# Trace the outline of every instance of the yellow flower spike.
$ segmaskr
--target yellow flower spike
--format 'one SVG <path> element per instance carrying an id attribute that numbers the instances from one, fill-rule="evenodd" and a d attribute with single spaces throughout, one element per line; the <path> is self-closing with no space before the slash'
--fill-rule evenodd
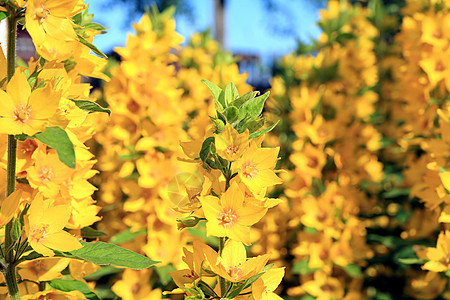
<path id="1" fill-rule="evenodd" d="M 11 194 L 2 202 L 0 212 L 0 228 L 4 226 L 12 219 L 16 212 L 20 202 L 21 194 L 22 196 L 22 191 L 17 190 Z"/>
<path id="2" fill-rule="evenodd" d="M 7 92 L 0 90 L 0 133 L 13 134 L 20 134 L 24 133 L 28 135 L 33 135 L 44 130 L 49 118 L 54 115 L 58 106 L 60 98 L 60 93 L 52 91 L 52 87 L 48 86 L 43 88 L 37 89 L 32 92 L 24 73 L 18 69 L 7 86 Z"/>
<path id="3" fill-rule="evenodd" d="M 258 148 L 253 144 L 243 155 L 240 159 L 236 161 L 236 168 L 241 179 L 249 188 L 252 192 L 257 194 L 261 192 L 261 190 L 267 187 L 282 183 L 282 180 L 277 176 L 273 170 L 278 159 L 279 148 Z"/>
<path id="4" fill-rule="evenodd" d="M 248 149 L 249 145 L 249 131 L 247 130 L 240 135 L 230 124 L 226 124 L 224 129 L 221 134 L 215 134 L 215 141 L 216 149 L 219 155 L 229 161 L 234 161 L 241 157 L 242 153 Z"/>
<path id="5" fill-rule="evenodd" d="M 219 198 L 214 196 L 201 196 L 199 200 L 202 203 L 203 211 L 207 220 L 207 236 L 228 237 L 236 241 L 242 242 L 247 245 L 250 245 L 250 226 L 256 223 L 264 216 L 267 211 L 267 208 L 253 205 L 248 205 L 244 206 L 244 195 L 237 184 L 233 183 L 231 187 Z"/>
<path id="6" fill-rule="evenodd" d="M 78 240 L 63 229 L 68 222 L 71 214 L 71 208 L 67 205 L 60 205 L 52 207 L 48 207 L 48 203 L 44 202 L 42 195 L 38 194 L 31 203 L 27 215 L 27 221 L 25 224 L 25 230 L 31 247 L 37 252 L 46 256 L 54 256 L 54 253 L 51 249 L 62 251 L 70 251 L 78 249 L 82 247 Z"/>
<path id="7" fill-rule="evenodd" d="M 71 18 L 74 14 L 74 7 L 78 4 L 78 0 L 29 0 L 26 2 L 27 10 L 26 8 L 25 19 L 26 27 L 35 44 L 40 45 L 46 40 L 47 35 L 63 41 L 76 40 L 77 36 L 73 28 Z"/>
<path id="8" fill-rule="evenodd" d="M 281 268 L 269 269 L 252 285 L 252 294 L 255 299 L 267 300 L 271 300 L 282 299 L 282 298 L 274 293 L 275 289 L 279 286 L 284 276 L 285 272 L 285 267 Z"/>

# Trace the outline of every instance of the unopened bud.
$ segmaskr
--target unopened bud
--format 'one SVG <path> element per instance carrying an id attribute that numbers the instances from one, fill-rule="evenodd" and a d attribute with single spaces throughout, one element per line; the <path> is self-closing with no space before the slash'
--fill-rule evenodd
<path id="1" fill-rule="evenodd" d="M 181 230 L 185 228 L 192 227 L 196 226 L 201 219 L 197 217 L 193 216 L 190 216 L 185 218 L 179 219 L 177 219 L 178 225 L 177 223 L 178 230 Z"/>

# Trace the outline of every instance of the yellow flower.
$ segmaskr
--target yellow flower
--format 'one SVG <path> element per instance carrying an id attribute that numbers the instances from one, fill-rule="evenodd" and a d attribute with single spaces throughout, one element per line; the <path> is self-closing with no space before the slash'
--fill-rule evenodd
<path id="1" fill-rule="evenodd" d="M 274 293 L 274 290 L 278 287 L 282 280 L 285 272 L 285 268 L 280 268 L 270 269 L 265 272 L 252 286 L 252 294 L 255 299 L 268 300 L 283 299 Z"/>
<path id="2" fill-rule="evenodd" d="M 33 135 L 44 130 L 49 118 L 54 115 L 59 104 L 60 97 L 60 93 L 52 91 L 51 85 L 37 89 L 32 92 L 24 73 L 18 70 L 7 85 L 7 93 L 0 89 L 0 133 L 12 134 L 14 135 L 24 133 L 28 135 Z"/>
<path id="3" fill-rule="evenodd" d="M 61 272 L 68 266 L 72 259 L 67 258 L 53 257 L 49 258 L 45 257 L 44 258 L 40 258 L 30 261 L 26 261 L 18 265 L 20 275 L 22 279 L 30 280 L 36 282 L 40 282 L 49 281 L 57 278 L 61 278 L 62 276 Z"/>
<path id="4" fill-rule="evenodd" d="M 60 192 L 62 183 L 73 175 L 73 170 L 62 163 L 59 159 L 56 152 L 52 151 L 47 154 L 38 148 L 34 153 L 32 157 L 35 161 L 35 165 L 28 168 L 27 171 L 27 178 L 31 186 L 38 189 L 45 197 L 54 197 Z"/>
<path id="5" fill-rule="evenodd" d="M 236 241 L 240 241 L 247 245 L 250 245 L 250 229 L 249 227 L 257 222 L 265 215 L 267 208 L 259 206 L 248 204 L 244 206 L 244 195 L 236 183 L 233 183 L 229 189 L 220 198 L 213 196 L 204 196 L 200 197 L 200 202 L 202 203 L 203 211 L 207 220 L 207 236 L 228 237 Z"/>
<path id="6" fill-rule="evenodd" d="M 230 124 L 227 124 L 221 134 L 215 136 L 215 141 L 216 149 L 219 155 L 229 161 L 234 161 L 241 157 L 242 153 L 243 153 L 248 149 L 249 145 L 249 131 L 247 130 L 240 135 Z"/>
<path id="7" fill-rule="evenodd" d="M 240 242 L 232 240 L 228 240 L 225 245 L 221 255 L 217 261 L 217 265 L 210 262 L 211 267 L 214 272 L 231 282 L 239 282 L 247 279 L 261 272 L 270 257 L 270 254 L 261 255 L 247 260 L 247 254 L 244 245 Z"/>
<path id="8" fill-rule="evenodd" d="M 279 152 L 279 148 L 259 148 L 254 144 L 253 144 L 236 163 L 239 175 L 241 179 L 249 188 L 252 192 L 257 194 L 264 188 L 282 183 L 282 180 L 277 176 L 273 170 L 278 159 L 277 158 Z"/>
<path id="9" fill-rule="evenodd" d="M 82 247 L 78 240 L 67 232 L 63 230 L 64 226 L 68 223 L 71 213 L 71 208 L 67 205 L 60 205 L 52 207 L 48 207 L 48 203 L 45 203 L 41 194 L 38 194 L 31 203 L 27 216 L 27 221 L 25 225 L 25 230 L 31 247 L 37 252 L 46 256 L 53 256 L 54 252 L 50 249 L 61 251 L 70 251 L 78 249 Z"/>
<path id="10" fill-rule="evenodd" d="M 426 262 L 421 268 L 435 272 L 444 272 L 450 270 L 450 231 L 442 231 L 439 235 L 436 248 L 430 247 L 426 249 L 426 256 L 430 261 Z"/>
<path id="11" fill-rule="evenodd" d="M 302 286 L 304 291 L 320 300 L 338 299 L 342 299 L 344 295 L 344 290 L 341 283 L 337 278 L 329 276 L 322 271 L 316 271 L 314 274 L 314 280 L 306 281 Z"/>
<path id="12" fill-rule="evenodd" d="M 40 45 L 45 41 L 47 35 L 57 38 L 64 41 L 72 40 L 76 40 L 77 36 L 73 28 L 71 18 L 74 14 L 74 10 L 79 1 L 77 0 L 28 0 L 26 6 L 27 6 L 25 18 L 26 27 L 35 44 Z"/>
<path id="13" fill-rule="evenodd" d="M 118 281 L 113 285 L 112 290 L 116 294 L 124 300 L 157 300 L 162 299 L 162 294 L 160 289 L 156 289 L 152 290 L 152 287 L 150 283 L 150 278 L 151 272 L 147 269 L 137 271 L 137 270 L 126 269 L 123 274 L 122 279 Z"/>

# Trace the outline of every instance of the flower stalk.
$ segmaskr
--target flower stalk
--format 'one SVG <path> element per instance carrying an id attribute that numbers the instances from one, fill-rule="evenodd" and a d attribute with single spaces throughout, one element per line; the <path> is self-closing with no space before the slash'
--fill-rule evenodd
<path id="1" fill-rule="evenodd" d="M 5 257 L 6 267 L 4 271 L 5 280 L 7 285 L 9 294 L 12 300 L 20 299 L 20 296 L 17 282 L 15 266 L 13 246 L 15 242 L 12 237 L 12 233 L 14 218 L 5 226 Z M 9 13 L 8 22 L 7 66 L 7 77 L 9 82 L 15 71 L 15 65 L 17 26 L 17 9 L 13 6 L 9 4 L 8 9 Z M 15 191 L 16 174 L 16 163 L 17 141 L 14 135 L 8 135 L 8 145 L 7 168 L 7 181 L 6 196 L 8 196 Z"/>

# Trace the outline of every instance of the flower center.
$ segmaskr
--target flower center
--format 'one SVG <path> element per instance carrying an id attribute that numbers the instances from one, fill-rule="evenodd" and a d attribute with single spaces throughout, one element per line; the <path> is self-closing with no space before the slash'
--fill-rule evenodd
<path id="1" fill-rule="evenodd" d="M 236 154 L 238 152 L 239 148 L 238 146 L 230 145 L 226 148 L 226 153 L 229 154 Z"/>
<path id="2" fill-rule="evenodd" d="M 250 179 L 255 177 L 258 172 L 258 169 L 257 169 L 255 164 L 251 162 L 245 162 L 242 166 L 242 174 L 245 178 Z"/>
<path id="3" fill-rule="evenodd" d="M 242 268 L 239 266 L 230 266 L 227 271 L 228 275 L 235 280 L 239 280 L 242 276 Z"/>
<path id="4" fill-rule="evenodd" d="M 46 184 L 47 183 L 53 180 L 54 176 L 55 177 L 52 169 L 50 168 L 44 167 L 40 169 L 39 173 L 39 177 L 42 183 Z"/>
<path id="5" fill-rule="evenodd" d="M 35 15 L 37 19 L 41 22 L 47 18 L 50 12 L 46 7 L 42 6 L 35 9 Z"/>
<path id="6" fill-rule="evenodd" d="M 47 230 L 49 226 L 48 224 L 41 224 L 41 225 L 32 229 L 30 234 L 30 238 L 33 240 L 34 240 L 39 243 L 47 234 Z"/>
<path id="7" fill-rule="evenodd" d="M 29 106 L 27 107 L 23 105 L 18 105 L 14 113 L 14 117 L 16 121 L 18 121 L 22 123 L 24 123 L 30 118 L 31 110 Z"/>
<path id="8" fill-rule="evenodd" d="M 228 209 L 224 210 L 218 219 L 219 223 L 220 226 L 227 227 L 232 225 L 237 219 L 237 214 L 231 209 Z"/>
<path id="9" fill-rule="evenodd" d="M 25 157 L 30 158 L 31 156 L 37 148 L 38 147 L 37 142 L 32 139 L 27 139 L 19 146 L 19 150 L 22 157 Z"/>

